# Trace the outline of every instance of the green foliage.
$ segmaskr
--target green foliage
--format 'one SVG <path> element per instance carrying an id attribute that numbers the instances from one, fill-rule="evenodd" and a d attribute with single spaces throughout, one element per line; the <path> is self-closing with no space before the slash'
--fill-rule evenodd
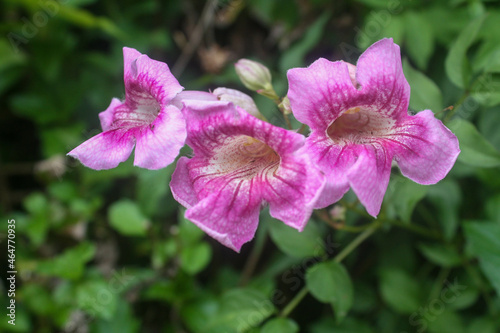
<path id="1" fill-rule="evenodd" d="M 204 1 L 7 0 L 0 3 L 0 116 L 2 125 L 0 151 L 0 212 L 4 220 L 16 219 L 16 326 L 0 321 L 1 332 L 116 332 L 313 332 L 432 332 L 500 332 L 500 226 L 500 130 L 500 7 L 496 1 L 441 0 L 437 1 L 327 0 L 301 1 L 215 1 L 215 14 L 206 18 L 201 41 L 189 56 L 186 45 L 196 40 L 192 30 L 204 17 Z M 319 57 L 356 63 L 358 55 L 373 42 L 388 36 L 401 46 L 404 74 L 411 87 L 410 110 L 417 112 L 430 108 L 459 139 L 461 154 L 449 175 L 438 184 L 426 186 L 413 183 L 394 168 L 378 220 L 371 219 L 351 191 L 335 206 L 316 211 L 302 233 L 269 217 L 268 210 L 262 213 L 256 238 L 236 254 L 206 236 L 196 225 L 184 218 L 184 211 L 173 198 L 169 185 L 175 164 L 157 171 L 135 168 L 131 158 L 113 170 L 91 171 L 65 155 L 83 141 L 101 132 L 98 113 L 106 109 L 113 97 L 124 98 L 122 47 L 129 46 L 167 63 L 172 70 L 180 57 L 190 60 L 186 68 L 175 75 L 186 90 L 207 90 L 222 86 L 244 90 L 232 66 L 238 58 L 250 58 L 265 63 L 272 72 L 275 89 L 282 98 L 287 90 L 286 71 L 292 67 L 306 67 Z M 273 102 L 257 95 L 258 106 L 272 123 L 285 126 L 281 115 Z M 4 244 L 9 231 L 8 223 L 0 223 L 0 243 Z M 0 306 L 6 310 L 8 297 L 2 297 Z M 301 125 L 294 119 L 290 119 L 295 130 Z"/>
<path id="2" fill-rule="evenodd" d="M 334 261 L 330 261 L 315 265 L 307 271 L 306 279 L 306 283 L 312 295 L 319 300 L 326 303 L 330 303 L 333 307 L 337 321 L 339 321 L 346 316 L 353 302 L 353 288 L 351 280 L 345 268 L 340 264 Z"/>
<path id="3" fill-rule="evenodd" d="M 464 88 L 468 86 L 471 75 L 471 70 L 469 61 L 467 59 L 466 54 L 468 49 L 474 41 L 484 21 L 484 16 L 477 18 L 464 28 L 452 46 L 447 56 L 445 64 L 446 66 L 446 72 L 451 81 L 459 87 Z"/>
<path id="4" fill-rule="evenodd" d="M 274 312 L 274 306 L 270 300 L 264 295 L 258 291 L 246 288 L 248 289 L 233 289 L 228 291 L 223 294 L 219 301 L 219 307 L 212 317 L 205 323 L 203 332 L 222 332 L 226 330 L 237 332 L 245 332 L 250 328 L 260 324 Z"/>
<path id="5" fill-rule="evenodd" d="M 87 243 L 82 243 L 79 245 L 65 251 L 60 255 L 52 259 L 40 262 L 37 266 L 36 271 L 43 275 L 55 276 L 67 279 L 75 280 L 80 278 L 84 271 L 85 264 L 93 258 L 96 250 L 94 245 Z"/>
<path id="6" fill-rule="evenodd" d="M 292 320 L 285 318 L 276 318 L 266 322 L 266 323 L 262 328 L 260 332 L 263 333 L 298 333 L 299 331 L 299 326 Z"/>
<path id="7" fill-rule="evenodd" d="M 323 244 L 321 232 L 315 223 L 308 223 L 302 232 L 300 232 L 293 228 L 284 224 L 280 221 L 273 219 L 269 219 L 270 235 L 273 240 L 280 250 L 284 252 L 284 253 L 293 257 L 300 258 L 315 256 L 322 256 L 324 253 L 324 247 L 320 246 Z"/>
<path id="8" fill-rule="evenodd" d="M 468 252 L 479 259 L 479 263 L 482 270 L 493 286 L 498 294 L 500 295 L 500 224 L 492 222 L 469 222 L 464 225 L 465 231 L 465 235 L 467 240 Z"/>
<path id="9" fill-rule="evenodd" d="M 393 210 L 395 215 L 400 218 L 403 222 L 408 223 L 410 222 L 413 211 L 418 202 L 425 197 L 428 187 L 417 184 L 406 178 L 399 176 L 395 176 L 391 181 L 386 201 Z M 388 210 L 389 214 L 390 210 Z"/>
<path id="10" fill-rule="evenodd" d="M 459 160 L 470 165 L 478 167 L 496 167 L 500 165 L 500 152 L 491 145 L 477 130 L 474 125 L 467 121 L 458 118 L 448 124 L 449 128 L 453 131 L 459 140 L 461 152 L 459 156 Z"/>
<path id="11" fill-rule="evenodd" d="M 461 257 L 457 252 L 457 250 L 450 245 L 438 244 L 420 244 L 419 249 L 424 256 L 431 262 L 437 265 L 444 267 L 454 267 L 459 265 L 462 261 Z"/>
<path id="12" fill-rule="evenodd" d="M 108 214 L 110 225 L 123 235 L 134 236 L 144 236 L 148 227 L 148 221 L 142 214 L 140 210 L 134 202 L 127 200 L 122 200 L 111 205 L 109 209 Z"/>
<path id="13" fill-rule="evenodd" d="M 410 314 L 417 309 L 421 303 L 420 294 L 421 296 L 421 290 L 417 281 L 411 276 L 403 270 L 396 268 L 386 268 L 380 274 L 380 292 L 385 302 L 396 312 L 404 314 Z"/>
<path id="14" fill-rule="evenodd" d="M 443 99 L 442 94 L 438 86 L 430 79 L 422 73 L 412 67 L 408 61 L 404 59 L 403 64 L 403 68 L 405 76 L 411 88 L 410 104 L 410 108 L 418 112 L 425 109 L 429 109 L 436 113 L 437 113 L 443 109 Z"/>

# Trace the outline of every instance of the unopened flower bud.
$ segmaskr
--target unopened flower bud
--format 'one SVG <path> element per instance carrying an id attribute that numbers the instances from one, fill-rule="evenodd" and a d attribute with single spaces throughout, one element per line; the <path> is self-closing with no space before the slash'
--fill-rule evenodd
<path id="1" fill-rule="evenodd" d="M 290 102 L 290 101 L 287 96 L 286 97 L 285 96 L 279 105 L 278 104 L 279 109 L 284 113 L 282 114 L 288 115 L 292 113 Z"/>
<path id="2" fill-rule="evenodd" d="M 222 87 L 214 89 L 213 93 L 219 100 L 232 102 L 234 104 L 240 107 L 246 111 L 250 114 L 260 119 L 264 118 L 263 117 L 252 98 L 248 95 L 244 93 L 237 90 Z"/>
<path id="3" fill-rule="evenodd" d="M 329 211 L 331 218 L 335 221 L 345 221 L 346 215 L 346 208 L 342 205 L 337 204 Z"/>
<path id="4" fill-rule="evenodd" d="M 272 86 L 271 79 L 271 74 L 268 68 L 261 64 L 257 62 L 251 60 L 245 59 L 240 59 L 235 65 L 236 72 L 242 82 L 247 88 L 272 99 L 277 99 L 278 97 L 275 92 Z"/>

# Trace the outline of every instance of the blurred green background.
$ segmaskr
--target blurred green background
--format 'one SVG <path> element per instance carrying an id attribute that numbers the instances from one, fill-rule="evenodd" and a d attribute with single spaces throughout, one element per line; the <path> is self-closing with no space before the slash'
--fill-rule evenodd
<path id="1" fill-rule="evenodd" d="M 500 5 L 498 1 L 460 0 L 360 0 L 356 1 L 296 0 L 143 1 L 93 0 L 1 0 L 0 5 L 0 216 L 1 271 L 0 332 L 309 332 L 369 332 L 500 333 Z M 319 57 L 355 63 L 359 54 L 373 42 L 388 36 L 401 46 L 405 74 L 412 88 L 410 110 L 432 109 L 459 137 L 462 154 L 447 178 L 433 186 L 421 186 L 403 178 L 395 167 L 380 216 L 374 224 L 351 192 L 330 212 L 325 210 L 314 214 L 305 231 L 300 234 L 262 214 L 257 238 L 236 254 L 209 238 L 184 218 L 182 209 L 173 199 L 168 186 L 174 165 L 155 172 L 132 167 L 131 160 L 109 171 L 92 171 L 64 154 L 100 131 L 97 113 L 106 109 L 113 97 L 124 98 L 122 46 L 132 47 L 168 64 L 184 88 L 206 90 L 222 86 L 246 90 L 238 81 L 233 65 L 241 57 L 259 60 L 271 69 L 276 90 L 282 96 L 287 92 L 286 69 L 310 64 Z M 16 326 L 8 324 L 8 222 L 15 218 Z M 339 264 L 339 256 L 353 238 L 375 224 L 378 230 Z M 255 94 L 258 107 L 274 124 L 284 124 L 276 105 Z M 304 285 L 310 291 L 296 297 Z"/>

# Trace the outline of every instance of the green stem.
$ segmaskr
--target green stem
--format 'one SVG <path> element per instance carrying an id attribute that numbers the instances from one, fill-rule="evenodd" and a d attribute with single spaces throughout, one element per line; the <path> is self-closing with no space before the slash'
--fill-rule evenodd
<path id="1" fill-rule="evenodd" d="M 339 263 L 346 257 L 355 249 L 365 240 L 374 233 L 376 229 L 380 226 L 380 223 L 376 222 L 378 223 L 374 223 L 372 227 L 366 230 L 360 234 L 344 248 L 341 252 L 336 255 L 333 259 L 335 262 Z"/>
<path id="2" fill-rule="evenodd" d="M 279 316 L 285 318 L 287 317 L 309 292 L 308 288 L 305 285 L 295 296 L 287 305 L 281 312 Z"/>
<path id="3" fill-rule="evenodd" d="M 452 117 L 455 113 L 461 106 L 470 94 L 469 90 L 466 90 L 462 95 L 454 106 L 452 110 L 447 114 L 443 120 L 443 124 L 444 122 L 446 124 Z"/>
<path id="4" fill-rule="evenodd" d="M 344 259 L 354 250 L 365 240 L 377 230 L 381 223 L 377 223 L 370 228 L 366 230 L 360 234 L 352 241 L 339 253 L 332 260 L 339 263 Z M 303 299 L 307 295 L 309 291 L 307 287 L 308 286 L 304 286 L 287 305 L 281 312 L 279 315 L 281 317 L 287 317 Z"/>
<path id="5" fill-rule="evenodd" d="M 491 298 L 486 288 L 482 277 L 477 272 L 474 267 L 473 267 L 469 261 L 465 261 L 464 266 L 465 269 L 467 273 L 471 278 L 479 289 L 484 300 L 487 305 L 489 313 L 493 316 L 497 314 L 496 313 L 495 307 Z"/>
<path id="6" fill-rule="evenodd" d="M 447 278 L 450 272 L 450 268 L 442 268 L 439 273 L 438 276 L 437 280 L 435 282 L 434 286 L 432 287 L 429 299 L 431 300 L 436 299 L 438 298 L 442 288 L 444 282 Z"/>
<path id="7" fill-rule="evenodd" d="M 255 242 L 251 252 L 245 264 L 242 274 L 240 278 L 239 285 L 242 286 L 246 285 L 253 273 L 262 253 L 267 237 L 268 224 L 263 224 L 261 228 L 258 229 Z"/>
<path id="8" fill-rule="evenodd" d="M 388 220 L 389 223 L 400 227 L 405 228 L 416 233 L 424 236 L 430 238 L 436 239 L 440 239 L 442 238 L 440 234 L 434 231 L 432 231 L 414 224 L 409 223 L 405 223 L 398 220 Z"/>
<path id="9" fill-rule="evenodd" d="M 357 226 L 346 225 L 344 220 L 335 221 L 329 216 L 327 211 L 324 208 L 323 210 L 315 211 L 314 213 L 316 217 L 317 217 L 331 227 L 337 230 L 354 233 L 360 233 L 372 227 L 375 223 L 379 223 L 378 221 L 374 221 L 368 224 Z"/>

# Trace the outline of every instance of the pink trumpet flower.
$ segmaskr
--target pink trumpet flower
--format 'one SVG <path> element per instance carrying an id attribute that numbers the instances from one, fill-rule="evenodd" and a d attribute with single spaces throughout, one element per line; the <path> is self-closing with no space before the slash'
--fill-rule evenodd
<path id="1" fill-rule="evenodd" d="M 131 48 L 123 48 L 124 64 L 125 102 L 113 97 L 109 107 L 99 114 L 101 125 L 103 132 L 89 139 L 67 154 L 78 159 L 87 167 L 98 170 L 114 168 L 121 162 L 127 160 L 135 146 L 134 165 L 149 169 L 161 169 L 174 161 L 185 142 L 187 133 L 184 118 L 179 108 L 173 105 L 172 101 L 183 89 L 165 63 L 153 60 Z"/>
<path id="2" fill-rule="evenodd" d="M 187 126 L 188 134 L 187 143 L 193 150 L 193 158 L 180 157 L 170 185 L 175 199 L 187 208 L 185 216 L 212 237 L 224 245 L 238 252 L 243 244 L 249 241 L 254 237 L 258 223 L 259 213 L 264 203 L 268 203 L 271 215 L 288 225 L 301 231 L 305 226 L 311 214 L 315 203 L 324 185 L 324 175 L 310 163 L 308 157 L 302 149 L 305 139 L 302 135 L 274 126 L 251 115 L 241 108 L 228 101 L 185 101 L 183 111 L 188 122 Z"/>
<path id="3" fill-rule="evenodd" d="M 392 160 L 396 161 L 403 175 L 420 184 L 433 184 L 443 179 L 453 166 L 460 151 L 457 137 L 438 120 L 430 110 L 425 110 L 413 116 L 408 113 L 410 87 L 403 74 L 399 47 L 390 39 L 383 39 L 370 46 L 360 57 L 356 66 L 340 61 L 331 62 L 320 58 L 307 68 L 296 68 L 288 71 L 289 88 L 288 95 L 292 111 L 297 119 L 311 128 L 311 133 L 306 142 L 305 148 L 310 153 L 312 161 L 326 174 L 326 186 L 315 208 L 325 207 L 337 201 L 351 188 L 372 217 L 378 215 L 389 182 Z"/>

